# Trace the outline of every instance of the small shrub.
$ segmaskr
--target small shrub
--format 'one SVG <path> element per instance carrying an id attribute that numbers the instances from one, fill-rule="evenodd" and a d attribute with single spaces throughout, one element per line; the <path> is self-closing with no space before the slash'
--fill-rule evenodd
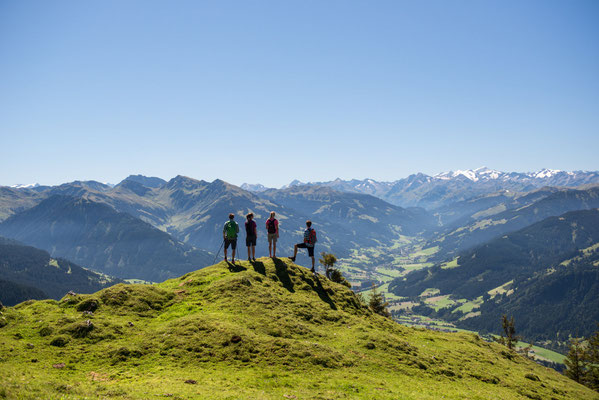
<path id="1" fill-rule="evenodd" d="M 50 335 L 53 333 L 53 329 L 51 327 L 45 326 L 46 327 L 42 327 L 38 332 L 41 337 L 45 337 Z"/>
<path id="2" fill-rule="evenodd" d="M 525 378 L 533 381 L 540 381 L 540 378 L 536 375 L 531 373 L 527 373 L 525 376 Z"/>
<path id="3" fill-rule="evenodd" d="M 54 338 L 50 343 L 51 346 L 60 347 L 64 347 L 69 341 L 70 340 L 66 337 L 61 335 Z"/>
<path id="4" fill-rule="evenodd" d="M 121 361 L 126 361 L 131 358 L 139 358 L 143 355 L 140 351 L 136 350 L 131 350 L 125 347 L 122 347 L 112 352 L 111 353 L 111 354 L 113 361 L 117 362 Z"/>
<path id="5" fill-rule="evenodd" d="M 91 298 L 83 301 L 78 304 L 76 308 L 79 311 L 84 311 L 93 312 L 97 310 L 99 306 L 99 302 L 95 299 Z"/>
<path id="6" fill-rule="evenodd" d="M 72 337 L 76 338 L 80 338 L 87 337 L 94 328 L 93 323 L 89 320 L 84 321 L 86 322 L 81 322 L 72 324 L 64 328 L 61 332 L 65 333 L 69 333 Z"/>

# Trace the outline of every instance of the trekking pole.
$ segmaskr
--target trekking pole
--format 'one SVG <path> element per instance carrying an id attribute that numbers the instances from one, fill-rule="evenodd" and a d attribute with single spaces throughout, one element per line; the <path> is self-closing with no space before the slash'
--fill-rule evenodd
<path id="1" fill-rule="evenodd" d="M 223 241 L 222 241 L 218 251 L 214 259 L 213 264 L 215 264 L 219 254 L 220 254 L 220 252 L 224 245 L 224 240 L 225 242 L 224 238 Z"/>

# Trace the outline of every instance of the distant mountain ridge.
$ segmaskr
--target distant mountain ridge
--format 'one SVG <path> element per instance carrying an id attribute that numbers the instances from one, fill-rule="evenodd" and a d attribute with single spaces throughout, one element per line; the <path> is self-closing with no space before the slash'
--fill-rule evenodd
<path id="1" fill-rule="evenodd" d="M 296 180 L 280 189 L 301 185 L 309 185 L 328 186 L 341 191 L 363 193 L 378 197 L 392 204 L 404 207 L 422 207 L 428 209 L 435 209 L 453 202 L 462 201 L 475 196 L 505 190 L 522 192 L 529 191 L 546 186 L 561 186 L 574 187 L 589 184 L 599 184 L 599 171 L 564 171 L 552 169 L 544 169 L 534 172 L 504 172 L 483 167 L 475 169 L 461 170 L 440 173 L 432 176 L 421 173 L 414 174 L 402 179 L 387 182 L 370 179 L 356 180 L 358 179 L 346 180 L 336 179 L 332 181 L 304 183 Z M 245 184 L 248 190 L 262 185 L 253 185 Z"/>
<path id="2" fill-rule="evenodd" d="M 348 255 L 352 247 L 378 245 L 380 241 L 389 242 L 396 233 L 411 234 L 425 230 L 433 225 L 433 219 L 422 209 L 404 209 L 390 204 L 376 197 L 360 193 L 342 192 L 330 187 L 312 186 L 293 186 L 287 190 L 299 188 L 304 192 L 298 202 L 298 196 L 288 196 L 292 192 L 281 191 L 280 195 L 275 195 L 272 188 L 256 194 L 218 179 L 212 183 L 183 176 L 178 176 L 156 187 L 161 181 L 135 178 L 127 178 L 113 188 L 93 181 L 78 181 L 47 189 L 39 196 L 66 195 L 108 205 L 114 209 L 140 219 L 190 245 L 216 253 L 222 242 L 222 225 L 231 211 L 235 214 L 243 232 L 246 213 L 253 212 L 259 229 L 259 241 L 265 238 L 264 223 L 271 211 L 275 211 L 282 231 L 277 248 L 279 254 L 292 252 L 293 244 L 299 241 L 307 219 L 313 219 L 320 238 L 318 247 L 324 251 L 334 251 L 341 256 Z M 332 207 L 336 213 L 323 212 Z M 371 232 L 378 238 L 372 237 L 365 232 Z M 259 247 L 260 252 L 266 251 L 264 247 Z"/>

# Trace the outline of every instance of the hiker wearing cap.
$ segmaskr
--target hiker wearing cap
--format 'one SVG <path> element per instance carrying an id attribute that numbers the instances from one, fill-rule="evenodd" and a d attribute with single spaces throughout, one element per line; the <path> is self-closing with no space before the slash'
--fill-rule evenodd
<path id="1" fill-rule="evenodd" d="M 312 223 L 309 219 L 306 223 L 307 228 L 304 232 L 304 238 L 303 243 L 299 243 L 294 246 L 294 253 L 293 257 L 288 257 L 295 263 L 296 256 L 299 248 L 306 248 L 308 251 L 309 258 L 310 256 L 312 260 L 312 266 L 311 271 L 315 274 L 315 268 L 314 247 L 317 240 L 315 229 L 311 228 Z"/>
<path id="2" fill-rule="evenodd" d="M 237 240 L 237 236 L 239 232 L 239 228 L 238 224 L 234 220 L 234 214 L 230 212 L 229 216 L 229 220 L 224 225 L 223 229 L 224 251 L 224 260 L 227 261 L 227 250 L 230 244 L 231 245 L 232 251 L 232 263 L 235 263 L 235 256 Z"/>
<path id="3" fill-rule="evenodd" d="M 246 217 L 247 221 L 245 222 L 246 236 L 246 244 L 248 251 L 248 261 L 256 261 L 255 256 L 255 249 L 257 237 L 257 227 L 255 221 L 253 221 L 254 214 L 250 212 Z M 250 257 L 250 252 L 251 254 L 252 257 Z"/>
<path id="4" fill-rule="evenodd" d="M 278 222 L 275 216 L 275 212 L 271 210 L 270 217 L 266 222 L 267 236 L 269 247 L 269 257 L 276 258 L 276 243 L 279 236 L 279 231 Z"/>

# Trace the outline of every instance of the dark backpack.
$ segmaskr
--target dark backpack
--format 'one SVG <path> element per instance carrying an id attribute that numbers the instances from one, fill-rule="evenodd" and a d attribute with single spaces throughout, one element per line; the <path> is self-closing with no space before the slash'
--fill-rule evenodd
<path id="1" fill-rule="evenodd" d="M 255 224 L 253 220 L 252 220 L 245 222 L 246 234 L 248 236 L 254 236 L 254 228 Z"/>
<path id="2" fill-rule="evenodd" d="M 278 221 L 275 219 L 268 219 L 267 222 L 267 230 L 269 234 L 275 234 L 276 232 L 276 228 L 275 221 Z"/>

